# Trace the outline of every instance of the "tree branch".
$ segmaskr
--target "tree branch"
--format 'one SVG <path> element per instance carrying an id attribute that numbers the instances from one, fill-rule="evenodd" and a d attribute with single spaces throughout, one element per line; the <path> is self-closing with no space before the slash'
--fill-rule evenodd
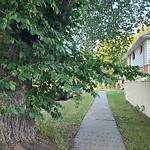
<path id="1" fill-rule="evenodd" d="M 0 16 L 6 15 L 4 14 L 6 13 L 2 10 L 0 10 Z"/>

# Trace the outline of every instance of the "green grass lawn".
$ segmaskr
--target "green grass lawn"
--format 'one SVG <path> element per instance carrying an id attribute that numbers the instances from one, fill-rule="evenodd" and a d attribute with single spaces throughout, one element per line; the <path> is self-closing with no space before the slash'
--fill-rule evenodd
<path id="1" fill-rule="evenodd" d="M 127 150 L 150 150 L 150 118 L 147 117 L 143 114 L 136 109 L 138 108 L 135 108 L 128 103 L 125 99 L 123 91 L 109 91 L 108 90 L 107 95 L 111 109 L 112 109 L 113 113 L 118 125 L 120 131 L 123 137 L 124 142 L 126 146 Z"/>
<path id="2" fill-rule="evenodd" d="M 42 136 L 47 137 L 49 137 L 55 141 L 57 145 L 60 150 L 67 150 L 72 146 L 73 142 L 73 140 L 85 115 L 88 110 L 94 99 L 94 97 L 89 94 L 85 94 L 85 96 L 83 100 L 77 100 L 77 102 L 76 102 L 75 98 L 70 100 L 62 102 L 63 108 L 61 111 L 62 115 L 63 115 L 63 119 L 53 119 L 48 113 L 44 113 L 45 121 L 38 121 L 37 124 L 40 130 Z M 78 101 L 79 103 L 79 105 L 77 105 L 77 103 Z"/>

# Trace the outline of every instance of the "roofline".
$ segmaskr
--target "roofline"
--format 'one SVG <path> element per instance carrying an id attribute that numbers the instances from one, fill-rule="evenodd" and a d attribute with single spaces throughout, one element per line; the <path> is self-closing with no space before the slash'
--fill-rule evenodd
<path id="1" fill-rule="evenodd" d="M 150 39 L 150 33 L 146 34 L 144 34 L 144 35 L 139 37 L 134 44 L 130 47 L 128 51 L 125 55 L 124 58 L 127 58 L 128 56 L 128 55 L 132 54 L 133 51 L 137 49 L 138 45 L 139 46 L 143 44 L 141 43 L 147 39 Z"/>

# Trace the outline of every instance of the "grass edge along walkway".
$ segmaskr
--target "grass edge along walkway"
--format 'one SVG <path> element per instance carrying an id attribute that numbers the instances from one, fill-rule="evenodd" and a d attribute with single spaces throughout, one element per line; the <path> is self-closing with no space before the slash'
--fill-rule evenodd
<path id="1" fill-rule="evenodd" d="M 128 150 L 150 150 L 150 118 L 149 118 L 143 114 L 138 109 L 134 107 L 126 101 L 124 95 L 123 91 L 119 91 L 121 90 L 117 91 L 107 91 L 107 97 L 111 108 L 114 116 L 116 120 L 118 127 L 123 137 L 124 142 L 127 149 Z"/>
<path id="2" fill-rule="evenodd" d="M 73 145 L 72 146 L 76 134 L 84 117 L 92 103 L 94 99 L 94 97 L 87 93 L 85 93 L 83 100 L 78 100 L 72 99 L 62 102 L 63 108 L 64 109 L 60 110 L 63 116 L 63 119 L 53 119 L 48 113 L 44 113 L 45 121 L 41 121 L 37 122 L 38 127 L 42 136 L 46 138 L 46 137 L 50 137 L 51 139 L 55 141 L 59 150 L 66 150 L 70 149 Z M 77 104 L 78 103 L 80 104 Z"/>

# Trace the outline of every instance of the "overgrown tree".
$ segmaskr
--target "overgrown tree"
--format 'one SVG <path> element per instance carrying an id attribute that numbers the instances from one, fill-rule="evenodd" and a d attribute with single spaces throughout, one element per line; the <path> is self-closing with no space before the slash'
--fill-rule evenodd
<path id="1" fill-rule="evenodd" d="M 148 0 L 142 1 L 144 0 L 124 1 L 117 1 L 113 0 L 107 1 L 109 0 L 99 1 L 95 0 L 90 3 L 87 10 L 88 12 L 88 16 L 87 14 L 83 14 L 83 18 L 84 22 L 83 28 L 81 28 L 81 33 L 79 37 L 81 40 L 81 47 L 86 50 L 88 48 L 94 51 L 94 54 L 100 58 L 103 62 L 107 62 L 112 64 L 116 64 L 117 67 L 110 67 L 110 70 L 106 69 L 107 71 L 112 73 L 117 71 L 113 69 L 116 68 L 120 68 L 119 70 L 123 72 L 124 72 L 126 63 L 126 60 L 124 60 L 124 56 L 127 51 L 128 51 L 128 47 L 132 44 L 135 39 L 134 34 L 136 28 L 140 26 L 140 24 L 146 24 L 148 25 L 150 21 L 150 16 L 149 18 L 150 11 L 149 9 L 150 3 Z M 121 76 L 125 75 L 127 73 L 122 73 Z"/>
<path id="2" fill-rule="evenodd" d="M 79 12 L 81 7 L 84 6 L 84 1 L 63 0 L 63 1 L 56 0 L 48 1 L 49 0 L 41 1 L 29 1 L 31 0 L 23 1 L 4 1 L 6 0 L 0 2 L 0 26 L 1 30 L 0 57 L 0 69 L 1 75 L 0 83 L 1 91 L 0 89 L 1 96 L 0 101 L 1 105 L 0 128 L 0 149 L 4 150 L 11 149 L 17 149 L 17 143 L 32 143 L 36 142 L 37 130 L 35 126 L 34 118 L 35 118 L 41 114 L 41 109 L 47 110 L 49 112 L 54 116 L 59 115 L 57 108 L 58 105 L 55 100 L 60 92 L 70 90 L 70 85 L 74 82 L 73 77 L 74 68 L 70 68 L 70 63 L 75 64 L 80 57 L 79 53 L 73 48 L 74 52 L 70 53 L 68 51 L 73 45 L 69 49 L 69 45 L 64 43 L 67 41 L 72 43 L 72 32 L 71 27 L 77 24 L 76 18 L 78 18 Z"/>
<path id="3" fill-rule="evenodd" d="M 150 21 L 149 11 L 150 4 L 148 0 L 132 0 L 134 1 L 126 0 L 128 1 L 122 0 L 117 1 L 115 0 L 102 0 L 104 1 L 93 0 L 88 6 L 88 16 L 87 13 L 83 14 L 84 23 L 83 27 L 81 31 L 81 38 L 83 38 L 83 41 L 84 47 L 88 46 L 93 44 L 94 46 L 95 42 L 103 42 L 103 40 L 107 40 L 115 39 L 116 35 L 122 39 L 126 40 L 127 36 L 129 38 L 132 33 L 133 35 L 135 28 L 135 27 L 139 27 L 142 24 L 146 24 L 148 25 Z M 128 45 L 129 39 L 127 43 Z"/>
<path id="4" fill-rule="evenodd" d="M 20 148 L 25 149 L 24 145 L 27 143 L 36 143 L 37 131 L 35 124 L 35 118 L 41 116 L 41 110 L 44 110 L 56 117 L 61 115 L 58 111 L 59 104 L 55 101 L 61 92 L 71 92 L 72 89 L 81 88 L 91 93 L 98 82 L 104 82 L 109 83 L 110 80 L 114 79 L 113 75 L 117 74 L 126 75 L 128 78 L 133 79 L 133 75 L 137 75 L 138 68 L 123 67 L 115 63 L 116 58 L 112 57 L 112 62 L 106 62 L 97 55 L 93 55 L 91 48 L 91 42 L 93 41 L 106 39 L 106 40 L 120 36 L 128 35 L 128 34 L 134 23 L 127 21 L 130 12 L 131 18 L 135 16 L 134 10 L 137 5 L 134 7 L 130 5 L 130 0 L 126 1 L 120 1 L 114 5 L 115 1 L 101 1 L 97 0 L 93 1 L 83 0 L 29 0 L 25 1 L 5 0 L 0 1 L 0 95 L 1 93 L 0 102 L 1 115 L 0 118 L 0 149 L 5 150 L 9 150 L 18 149 L 18 142 Z M 76 41 L 84 28 L 84 33 L 83 37 L 86 37 L 86 44 L 89 40 L 89 46 L 85 45 L 81 46 L 79 41 Z M 145 9 L 145 4 L 142 0 L 140 13 Z M 113 6 L 118 7 L 119 8 L 112 12 Z M 113 74 L 109 74 L 107 70 L 113 70 Z M 88 16 L 92 21 L 91 22 L 84 16 Z M 126 40 L 122 39 L 125 44 L 121 46 L 126 46 Z M 100 17 L 96 22 L 95 17 Z M 118 13 L 121 16 L 118 18 Z M 123 11 L 124 9 L 129 11 Z M 97 34 L 99 38 L 96 37 Z"/>

